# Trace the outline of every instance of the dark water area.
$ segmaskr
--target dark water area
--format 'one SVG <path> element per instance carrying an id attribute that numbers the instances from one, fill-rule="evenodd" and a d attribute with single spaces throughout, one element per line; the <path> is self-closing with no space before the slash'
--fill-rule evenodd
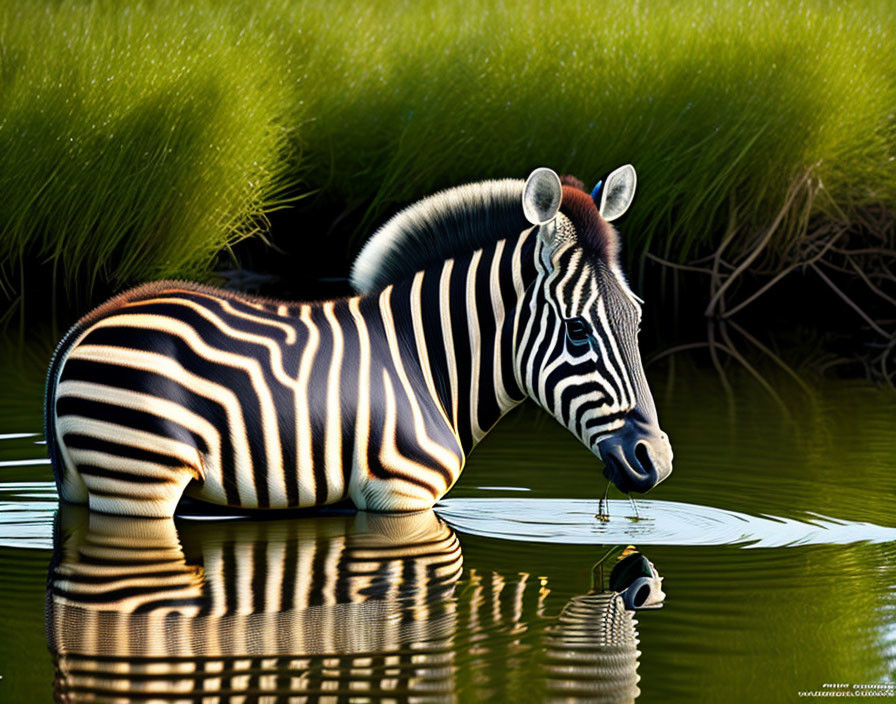
<path id="1" fill-rule="evenodd" d="M 607 523 L 594 516 L 606 485 L 599 462 L 556 422 L 527 405 L 503 419 L 471 456 L 459 482 L 435 511 L 401 517 L 344 513 L 276 519 L 127 521 L 90 516 L 78 507 L 58 508 L 33 395 L 39 379 L 4 379 L 0 445 L 0 702 L 87 701 L 270 701 L 424 701 L 789 702 L 831 684 L 892 684 L 896 675 L 896 399 L 890 392 L 852 381 L 816 381 L 804 389 L 784 375 L 767 377 L 785 409 L 747 375 L 731 375 L 734 402 L 728 400 L 714 370 L 679 364 L 676 372 L 658 363 L 647 372 L 675 452 L 673 476 L 634 505 L 611 489 Z M 607 590 L 612 555 L 603 573 L 593 568 L 609 549 L 635 545 L 663 577 L 664 606 L 655 610 L 626 612 Z"/>

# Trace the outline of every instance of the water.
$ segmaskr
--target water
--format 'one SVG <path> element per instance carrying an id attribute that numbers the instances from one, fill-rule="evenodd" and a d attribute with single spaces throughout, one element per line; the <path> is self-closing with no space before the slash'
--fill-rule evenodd
<path id="1" fill-rule="evenodd" d="M 462 532 L 498 539 L 542 543 L 605 545 L 634 543 L 640 546 L 667 545 L 689 546 L 702 545 L 741 545 L 745 547 L 760 548 L 869 542 L 876 543 L 896 542 L 896 529 L 863 522 L 842 521 L 819 515 L 801 521 L 773 516 L 757 516 L 680 502 L 642 501 L 633 506 L 627 501 L 609 501 L 610 521 L 596 521 L 600 503 L 592 500 L 524 499 L 483 499 L 446 500 L 440 503 L 438 513 L 454 528 Z"/>
<path id="2" fill-rule="evenodd" d="M 130 701 L 148 701 L 154 688 L 178 689 L 182 701 L 204 701 L 190 693 L 200 687 L 213 698 L 248 689 L 254 702 L 264 693 L 298 693 L 335 701 L 632 701 L 644 702 L 787 701 L 831 683 L 890 684 L 896 675 L 896 401 L 891 394 L 853 383 L 824 381 L 807 392 L 782 380 L 774 384 L 789 408 L 786 414 L 753 382 L 735 379 L 735 404 L 729 404 L 712 372 L 696 371 L 674 378 L 655 373 L 651 379 L 676 455 L 673 477 L 634 506 L 611 490 L 608 523 L 594 517 L 605 486 L 599 463 L 555 422 L 528 408 L 505 419 L 471 457 L 460 482 L 434 512 L 404 518 L 342 514 L 269 521 L 177 519 L 176 523 L 99 520 L 74 506 L 59 514 L 33 403 L 16 403 L 16 395 L 39 386 L 10 378 L 0 403 L 0 506 L 0 701 L 47 701 L 130 691 Z M 636 545 L 658 568 L 667 600 L 659 611 L 625 612 L 605 590 L 614 555 L 595 570 L 610 546 Z M 165 567 L 159 582 L 141 574 L 134 553 Z M 109 591 L 128 598 L 111 611 L 103 600 Z M 58 550 L 50 572 L 55 520 Z"/>

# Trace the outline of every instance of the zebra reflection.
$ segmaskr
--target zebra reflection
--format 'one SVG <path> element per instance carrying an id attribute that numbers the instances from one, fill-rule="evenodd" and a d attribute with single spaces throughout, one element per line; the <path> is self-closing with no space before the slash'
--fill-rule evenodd
<path id="1" fill-rule="evenodd" d="M 462 582 L 464 568 L 460 542 L 454 532 L 432 511 L 398 515 L 363 513 L 289 520 L 175 523 L 169 520 L 138 520 L 99 515 L 74 506 L 62 506 L 56 528 L 56 548 L 48 582 L 47 634 L 56 670 L 56 701 L 295 702 L 402 701 L 434 702 L 513 697 L 625 702 L 637 697 L 637 632 L 626 602 L 626 591 L 601 594 L 599 589 L 571 598 L 558 612 L 542 580 L 470 566 Z M 527 668 L 527 685 L 517 692 L 510 668 L 496 667 L 530 629 L 537 639 L 529 655 L 542 666 Z"/>
<path id="2" fill-rule="evenodd" d="M 629 546 L 619 556 L 610 574 L 608 590 L 603 587 L 603 565 L 600 561 L 594 568 L 592 589 L 586 594 L 574 597 L 564 606 L 555 625 L 548 629 L 545 669 L 552 701 L 625 703 L 635 701 L 640 694 L 638 669 L 639 641 L 632 610 L 661 608 L 665 595 L 662 588 L 662 578 L 648 559 Z"/>
<path id="3" fill-rule="evenodd" d="M 57 544 L 48 585 L 48 637 L 56 668 L 57 701 L 145 701 L 153 699 L 205 702 L 266 701 L 343 701 L 351 695 L 450 701 L 452 639 L 455 629 L 453 588 L 462 571 L 462 555 L 456 535 L 431 511 L 405 515 L 361 514 L 286 521 L 204 523 L 180 526 L 180 540 L 174 521 L 121 519 L 65 506 L 57 524 Z"/>

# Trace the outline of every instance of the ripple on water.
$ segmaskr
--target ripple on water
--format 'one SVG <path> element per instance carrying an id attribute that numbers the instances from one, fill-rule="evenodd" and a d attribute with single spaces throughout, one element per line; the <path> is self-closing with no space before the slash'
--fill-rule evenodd
<path id="1" fill-rule="evenodd" d="M 845 544 L 857 542 L 896 542 L 896 529 L 863 522 L 844 521 L 812 513 L 804 521 L 768 515 L 757 516 L 684 502 L 646 500 L 638 502 L 639 518 L 633 518 L 631 503 L 623 500 L 609 500 L 610 521 L 597 520 L 598 501 L 590 500 L 508 498 L 493 499 L 466 498 L 443 500 L 435 509 L 453 527 L 460 532 L 508 540 L 554 543 L 587 544 L 680 545 L 684 546 L 733 544 L 754 548 L 783 547 L 814 544 Z"/>
<path id="2" fill-rule="evenodd" d="M 55 482 L 5 482 L 0 485 L 0 546 L 5 547 L 41 549 L 52 549 L 53 522 L 58 503 Z"/>
<path id="3" fill-rule="evenodd" d="M 518 498 L 461 498 L 444 500 L 435 509 L 452 527 L 461 532 L 492 538 L 527 542 L 606 545 L 628 543 L 639 545 L 739 545 L 750 548 L 788 547 L 801 545 L 896 542 L 896 529 L 865 522 L 849 522 L 810 512 L 804 521 L 765 514 L 760 516 L 682 502 L 645 500 L 638 502 L 639 519 L 632 517 L 631 503 L 623 500 L 609 500 L 610 521 L 597 520 L 598 502 L 593 500 Z M 10 482 L 0 484 L 0 547 L 51 549 L 54 516 L 57 508 L 56 488 L 53 482 Z M 221 520 L 232 517 L 208 516 L 208 520 Z"/>

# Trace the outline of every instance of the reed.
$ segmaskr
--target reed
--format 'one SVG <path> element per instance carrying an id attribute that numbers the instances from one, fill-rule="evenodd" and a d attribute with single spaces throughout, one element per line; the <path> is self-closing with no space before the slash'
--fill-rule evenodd
<path id="1" fill-rule="evenodd" d="M 729 254 L 746 253 L 784 212 L 766 251 L 785 253 L 809 216 L 846 220 L 871 203 L 895 210 L 896 6 L 885 0 L 840 5 L 826 0 L 745 3 L 734 0 L 628 3 L 618 0 L 525 4 L 488 0 L 459 3 L 362 1 L 276 0 L 262 6 L 245 0 L 181 2 L 35 2 L 11 0 L 0 9 L 0 264 L 13 290 L 24 261 L 56 262 L 58 280 L 85 291 L 98 279 L 118 285 L 159 276 L 202 276 L 234 240 L 266 230 L 265 214 L 283 204 L 283 194 L 323 193 L 356 219 L 354 247 L 390 209 L 444 186 L 495 176 L 525 176 L 532 167 L 546 164 L 592 182 L 620 163 L 632 162 L 639 171 L 639 197 L 624 225 L 629 259 L 637 260 L 647 251 L 678 262 L 713 250 L 730 235 Z M 277 241 L 296 251 L 309 230 Z M 812 202 L 788 198 L 794 191 L 814 193 Z"/>
<path id="2" fill-rule="evenodd" d="M 55 278 L 66 287 L 88 292 L 99 279 L 118 286 L 144 278 L 200 275 L 213 258 L 235 241 L 260 229 L 291 172 L 289 126 L 282 121 L 290 102 L 280 59 L 269 56 L 263 37 L 253 37 L 231 8 L 215 10 L 213 4 L 82 2 L 40 3 L 11 1 L 0 8 L 0 260 L 9 286 L 16 287 L 22 261 L 53 261 Z"/>
<path id="3" fill-rule="evenodd" d="M 717 245 L 735 224 L 735 247 L 747 247 L 785 211 L 785 220 L 774 238 L 782 250 L 797 232 L 805 198 L 786 203 L 791 191 L 807 178 L 820 185 L 813 211 L 848 217 L 862 203 L 896 201 L 896 164 L 893 160 L 896 51 L 892 34 L 896 7 L 882 2 L 839 6 L 830 2 L 743 3 L 734 1 L 632 4 L 613 0 L 603 3 L 565 2 L 530 4 L 479 1 L 472 3 L 365 4 L 354 12 L 307 13 L 308 3 L 297 17 L 312 61 L 300 93 L 313 120 L 301 130 L 314 183 L 366 208 L 369 226 L 391 205 L 458 182 L 493 176 L 524 175 L 534 166 L 548 164 L 592 183 L 620 163 L 633 162 L 639 171 L 639 197 L 624 226 L 630 253 L 638 257 L 648 248 L 679 260 Z"/>

